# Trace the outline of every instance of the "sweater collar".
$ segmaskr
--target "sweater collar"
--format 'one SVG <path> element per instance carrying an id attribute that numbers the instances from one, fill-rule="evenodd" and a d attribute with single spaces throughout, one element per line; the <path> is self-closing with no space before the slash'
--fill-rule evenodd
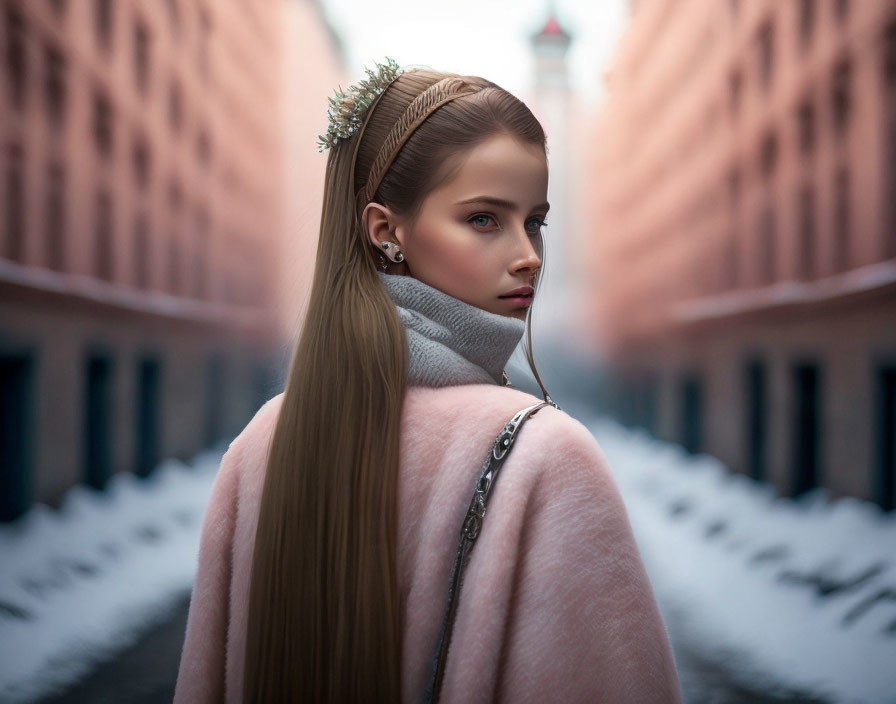
<path id="1" fill-rule="evenodd" d="M 525 320 L 489 312 L 460 300 L 409 275 L 392 275 L 377 271 L 378 275 L 393 302 L 405 327 L 408 346 L 408 385 L 435 387 L 476 383 L 501 384 L 504 367 L 525 332 Z"/>

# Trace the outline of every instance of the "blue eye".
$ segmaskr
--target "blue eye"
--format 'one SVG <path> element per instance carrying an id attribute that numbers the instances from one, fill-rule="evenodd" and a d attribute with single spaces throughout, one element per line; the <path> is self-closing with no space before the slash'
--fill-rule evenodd
<path id="1" fill-rule="evenodd" d="M 485 214 L 478 214 L 473 216 L 467 221 L 470 222 L 474 222 L 476 219 L 483 218 L 487 220 L 493 220 L 492 216 Z M 484 223 L 482 226 L 486 226 Z"/>
<path id="2" fill-rule="evenodd" d="M 541 228 L 547 225 L 547 221 L 541 218 L 534 218 L 529 221 L 529 223 L 535 223 L 536 226 L 534 230 L 529 230 L 530 234 L 536 235 L 540 232 Z"/>

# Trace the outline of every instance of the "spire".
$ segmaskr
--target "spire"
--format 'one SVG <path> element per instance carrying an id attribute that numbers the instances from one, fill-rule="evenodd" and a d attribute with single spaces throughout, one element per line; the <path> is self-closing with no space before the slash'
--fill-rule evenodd
<path id="1" fill-rule="evenodd" d="M 558 19 L 554 1 L 549 1 L 547 8 L 547 17 L 539 30 L 530 35 L 530 41 L 535 58 L 536 88 L 552 87 L 565 89 L 568 85 L 568 73 L 566 63 L 566 55 L 572 41 L 572 35 L 564 29 Z"/>
<path id="2" fill-rule="evenodd" d="M 572 35 L 564 29 L 557 19 L 555 3 L 551 0 L 548 4 L 547 13 L 547 18 L 540 31 L 532 34 L 530 38 L 534 47 L 541 43 L 562 43 L 568 45 L 571 41 Z"/>

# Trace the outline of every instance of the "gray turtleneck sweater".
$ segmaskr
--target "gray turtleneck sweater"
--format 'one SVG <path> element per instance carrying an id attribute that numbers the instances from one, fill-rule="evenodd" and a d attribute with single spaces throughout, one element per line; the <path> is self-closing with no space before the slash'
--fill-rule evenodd
<path id="1" fill-rule="evenodd" d="M 525 332 L 525 320 L 489 312 L 460 300 L 409 275 L 393 275 L 377 272 L 379 277 L 395 305 L 406 330 L 408 349 L 408 385 L 435 387 L 474 383 L 501 384 L 504 367 Z"/>

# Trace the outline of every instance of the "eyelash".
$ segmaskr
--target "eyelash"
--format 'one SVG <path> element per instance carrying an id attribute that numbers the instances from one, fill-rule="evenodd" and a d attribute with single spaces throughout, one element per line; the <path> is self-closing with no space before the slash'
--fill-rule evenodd
<path id="1" fill-rule="evenodd" d="M 474 219 L 482 217 L 486 217 L 495 220 L 494 216 L 484 213 L 481 213 L 473 215 L 466 221 L 471 223 Z M 539 224 L 539 233 L 542 228 L 548 224 L 547 220 L 542 218 L 537 218 Z M 538 232 L 534 232 L 529 235 L 535 237 L 538 233 Z"/>

